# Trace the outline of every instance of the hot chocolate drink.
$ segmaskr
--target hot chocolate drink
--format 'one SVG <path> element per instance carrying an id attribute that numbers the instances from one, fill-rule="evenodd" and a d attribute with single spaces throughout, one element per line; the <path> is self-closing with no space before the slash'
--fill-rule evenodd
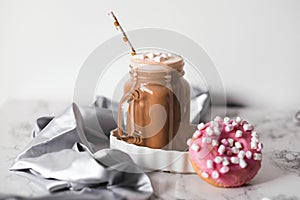
<path id="1" fill-rule="evenodd" d="M 184 64 L 182 57 L 174 54 L 164 53 L 155 53 L 150 52 L 146 53 L 142 53 L 132 56 L 130 66 L 130 73 L 131 77 L 124 86 L 124 95 L 120 103 L 119 109 L 118 130 L 118 134 L 121 139 L 133 144 L 155 148 L 173 149 L 174 144 L 172 141 L 176 135 L 185 130 L 189 129 L 190 101 L 190 87 L 187 81 L 183 78 L 184 72 L 183 68 Z"/>

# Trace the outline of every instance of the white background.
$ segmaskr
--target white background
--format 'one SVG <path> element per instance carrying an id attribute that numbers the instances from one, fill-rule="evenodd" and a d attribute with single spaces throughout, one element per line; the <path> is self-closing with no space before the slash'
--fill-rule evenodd
<path id="1" fill-rule="evenodd" d="M 10 99 L 36 99 L 72 101 L 73 90 L 77 75 L 81 66 L 89 54 L 101 43 L 114 35 L 118 34 L 113 28 L 111 18 L 106 14 L 113 9 L 126 30 L 130 30 L 147 27 L 153 27 L 170 29 L 188 36 L 204 48 L 214 62 L 223 79 L 229 98 L 250 106 L 277 108 L 300 108 L 300 0 L 211 0 L 203 1 L 199 0 L 187 1 L 177 0 L 169 1 L 153 0 L 149 1 L 131 0 L 121 0 L 117 1 L 107 0 L 0 0 L 0 104 Z"/>

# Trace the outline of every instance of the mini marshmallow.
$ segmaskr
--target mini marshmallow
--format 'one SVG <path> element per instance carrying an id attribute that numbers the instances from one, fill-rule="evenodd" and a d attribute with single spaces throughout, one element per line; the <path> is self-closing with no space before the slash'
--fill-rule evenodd
<path id="1" fill-rule="evenodd" d="M 225 128 L 225 131 L 228 132 L 232 131 L 234 128 L 233 126 L 229 124 L 229 126 L 228 124 Z"/>
<path id="2" fill-rule="evenodd" d="M 229 117 L 225 117 L 224 120 L 224 124 L 227 125 L 230 123 L 230 118 Z"/>
<path id="3" fill-rule="evenodd" d="M 252 155 L 252 152 L 251 151 L 247 151 L 246 154 L 245 154 L 248 159 L 251 159 Z"/>
<path id="4" fill-rule="evenodd" d="M 236 120 L 235 119 L 236 123 L 241 123 L 242 121 L 242 120 L 239 116 L 235 118 L 237 119 Z"/>
<path id="5" fill-rule="evenodd" d="M 212 139 L 212 146 L 218 146 L 219 144 L 219 143 L 216 139 Z"/>
<path id="6" fill-rule="evenodd" d="M 246 161 L 242 159 L 240 159 L 239 164 L 241 168 L 245 168 L 247 165 Z"/>
<path id="7" fill-rule="evenodd" d="M 256 160 L 261 160 L 262 159 L 262 155 L 259 153 L 254 153 L 253 155 L 253 159 Z"/>
<path id="8" fill-rule="evenodd" d="M 227 140 L 229 144 L 230 147 L 232 147 L 234 142 L 234 139 L 230 138 L 227 139 Z"/>
<path id="9" fill-rule="evenodd" d="M 257 142 L 253 141 L 252 140 L 250 144 L 251 148 L 252 149 L 257 149 Z"/>
<path id="10" fill-rule="evenodd" d="M 227 150 L 226 153 L 226 155 L 231 156 L 232 154 L 231 150 Z"/>
<path id="11" fill-rule="evenodd" d="M 147 53 L 146 56 L 147 58 L 152 59 L 154 58 L 154 54 L 152 53 Z"/>
<path id="12" fill-rule="evenodd" d="M 212 136 L 213 135 L 213 131 L 211 127 L 207 127 L 205 130 L 209 136 Z"/>
<path id="13" fill-rule="evenodd" d="M 252 138 L 251 136 L 251 143 L 252 141 L 258 143 L 259 141 L 258 137 L 253 136 Z"/>
<path id="14" fill-rule="evenodd" d="M 174 55 L 170 53 L 167 53 L 168 58 L 169 57 L 173 57 Z"/>
<path id="15" fill-rule="evenodd" d="M 253 131 L 252 130 L 251 136 L 254 137 L 258 137 L 258 136 L 257 132 Z"/>
<path id="16" fill-rule="evenodd" d="M 194 151 L 196 151 L 196 152 L 200 150 L 200 146 L 196 144 L 192 144 L 190 148 Z"/>
<path id="17" fill-rule="evenodd" d="M 245 153 L 242 149 L 238 154 L 238 158 L 243 159 L 245 155 Z"/>
<path id="18" fill-rule="evenodd" d="M 212 175 L 213 180 L 214 179 L 218 179 L 219 178 L 219 174 L 218 171 L 214 170 L 211 175 Z"/>
<path id="19" fill-rule="evenodd" d="M 205 172 L 202 172 L 201 175 L 203 178 L 208 178 L 209 176 L 209 174 Z"/>
<path id="20" fill-rule="evenodd" d="M 214 121 L 221 121 L 223 119 L 219 116 L 216 116 L 214 119 Z"/>
<path id="21" fill-rule="evenodd" d="M 263 149 L 263 145 L 260 141 L 258 144 L 258 149 L 256 150 L 261 151 Z"/>
<path id="22" fill-rule="evenodd" d="M 214 160 L 215 163 L 220 164 L 222 161 L 223 160 L 222 157 L 218 156 L 216 156 Z"/>
<path id="23" fill-rule="evenodd" d="M 225 157 L 224 156 L 222 163 L 223 166 L 226 166 L 230 164 L 227 158 Z"/>
<path id="24" fill-rule="evenodd" d="M 226 147 L 228 144 L 227 138 L 226 140 L 225 138 L 221 140 L 221 143 L 225 145 Z"/>
<path id="25" fill-rule="evenodd" d="M 243 130 L 246 131 L 252 131 L 253 130 L 253 126 L 250 124 L 244 124 L 243 126 Z"/>
<path id="26" fill-rule="evenodd" d="M 235 164 L 239 164 L 239 158 L 235 157 L 231 157 L 231 159 L 230 157 L 231 163 Z"/>
<path id="27" fill-rule="evenodd" d="M 163 53 L 160 55 L 160 56 L 166 59 L 168 59 L 169 58 L 167 54 Z"/>
<path id="28" fill-rule="evenodd" d="M 239 142 L 235 142 L 235 147 L 239 148 L 240 150 L 242 148 L 242 144 Z"/>
<path id="29" fill-rule="evenodd" d="M 225 152 L 225 148 L 226 149 L 224 145 L 220 145 L 218 149 L 219 154 L 221 155 Z"/>
<path id="30" fill-rule="evenodd" d="M 202 133 L 198 130 L 196 130 L 193 134 L 194 139 L 195 138 L 198 138 Z"/>
<path id="31" fill-rule="evenodd" d="M 213 167 L 213 161 L 211 160 L 207 160 L 206 164 L 208 169 L 212 169 Z"/>
<path id="32" fill-rule="evenodd" d="M 154 52 L 154 54 L 153 52 L 154 56 L 160 56 L 162 54 L 159 52 Z"/>
<path id="33" fill-rule="evenodd" d="M 240 138 L 238 137 L 242 137 L 243 132 L 241 130 L 237 130 L 235 136 L 235 137 Z"/>
<path id="34" fill-rule="evenodd" d="M 212 139 L 208 137 L 203 137 L 202 139 L 202 143 L 211 143 L 211 141 Z"/>
<path id="35" fill-rule="evenodd" d="M 161 62 L 166 59 L 164 59 L 164 58 L 160 56 L 156 56 L 156 58 L 155 56 L 153 60 L 156 62 Z"/>
<path id="36" fill-rule="evenodd" d="M 213 127 L 217 127 L 217 129 L 219 125 L 218 122 L 214 121 L 210 121 L 210 125 L 213 129 Z"/>
<path id="37" fill-rule="evenodd" d="M 234 121 L 233 120 L 232 125 L 233 127 L 237 127 L 238 125 L 238 123 Z"/>
<path id="38" fill-rule="evenodd" d="M 145 59 L 145 55 L 143 54 L 137 54 L 135 55 L 131 58 L 136 59 L 144 60 Z"/>
<path id="39" fill-rule="evenodd" d="M 201 129 L 205 128 L 205 124 L 203 123 L 201 123 L 197 125 L 197 129 L 199 130 L 203 130 Z"/>
<path id="40" fill-rule="evenodd" d="M 192 139 L 190 137 L 187 141 L 187 145 L 190 146 L 192 143 Z"/>
<path id="41" fill-rule="evenodd" d="M 214 127 L 213 130 L 215 134 L 216 135 L 220 135 L 221 133 L 220 129 L 218 127 Z"/>
<path id="42" fill-rule="evenodd" d="M 224 174 L 228 172 L 229 171 L 229 167 L 227 166 L 223 166 L 220 170 L 221 173 Z"/>
<path id="43" fill-rule="evenodd" d="M 232 147 L 231 149 L 232 153 L 237 154 L 239 153 L 239 149 L 236 147 Z"/>

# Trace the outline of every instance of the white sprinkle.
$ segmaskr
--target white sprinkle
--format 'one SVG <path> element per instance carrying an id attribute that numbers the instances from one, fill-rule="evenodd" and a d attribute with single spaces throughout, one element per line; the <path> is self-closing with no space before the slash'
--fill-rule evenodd
<path id="1" fill-rule="evenodd" d="M 237 119 L 235 121 L 238 123 L 240 123 L 242 120 L 239 116 L 235 118 Z"/>
<path id="2" fill-rule="evenodd" d="M 193 137 L 196 138 L 197 138 L 202 134 L 201 131 L 197 130 L 193 133 Z"/>
<path id="3" fill-rule="evenodd" d="M 246 161 L 242 159 L 241 158 L 239 164 L 241 168 L 245 168 L 247 165 Z"/>
<path id="4" fill-rule="evenodd" d="M 253 159 L 256 160 L 261 160 L 262 159 L 262 155 L 259 153 L 254 153 L 253 155 Z"/>
<path id="5" fill-rule="evenodd" d="M 214 119 L 214 121 L 221 121 L 223 119 L 219 116 L 216 116 Z"/>
<path id="6" fill-rule="evenodd" d="M 218 179 L 219 178 L 219 174 L 218 171 L 214 170 L 212 173 L 212 178 L 214 179 Z"/>
<path id="7" fill-rule="evenodd" d="M 223 160 L 222 157 L 218 156 L 216 156 L 214 160 L 215 163 L 220 164 L 222 161 Z"/>
<path id="8" fill-rule="evenodd" d="M 224 120 L 224 124 L 228 125 L 230 122 L 230 118 L 229 117 L 225 117 Z"/>
<path id="9" fill-rule="evenodd" d="M 234 128 L 233 126 L 229 124 L 229 126 L 228 124 L 225 128 L 225 131 L 228 132 L 232 131 Z"/>
<path id="10" fill-rule="evenodd" d="M 232 147 L 234 142 L 234 139 L 230 138 L 227 139 L 227 140 L 229 144 L 230 147 Z"/>
<path id="11" fill-rule="evenodd" d="M 258 136 L 257 132 L 253 131 L 252 130 L 251 136 L 254 137 L 258 137 Z"/>
<path id="12" fill-rule="evenodd" d="M 209 177 L 208 173 L 204 172 L 202 172 L 201 175 L 203 178 L 208 178 Z"/>
<path id="13" fill-rule="evenodd" d="M 250 124 L 244 124 L 243 126 L 243 130 L 246 131 L 252 131 L 253 130 L 253 126 Z"/>
<path id="14" fill-rule="evenodd" d="M 197 129 L 200 130 L 202 130 L 205 126 L 205 124 L 203 123 L 201 123 L 197 125 Z"/>
<path id="15" fill-rule="evenodd" d="M 235 137 L 240 138 L 238 137 L 242 137 L 242 133 L 244 133 L 240 130 L 237 130 L 235 136 Z"/>
<path id="16" fill-rule="evenodd" d="M 238 158 L 243 159 L 245 155 L 245 153 L 242 149 L 238 154 Z"/>
<path id="17" fill-rule="evenodd" d="M 250 146 L 251 144 L 251 149 L 257 149 L 257 142 L 253 141 L 251 141 Z"/>
<path id="18" fill-rule="evenodd" d="M 229 171 L 229 167 L 227 166 L 223 166 L 220 170 L 221 173 L 224 174 L 228 172 Z"/>
<path id="19" fill-rule="evenodd" d="M 226 149 L 224 145 L 220 145 L 218 149 L 219 154 L 221 155 L 225 152 L 225 148 Z"/>
<path id="20" fill-rule="evenodd" d="M 231 157 L 231 159 L 230 157 L 231 163 L 235 164 L 239 164 L 239 158 L 235 157 Z"/>
<path id="21" fill-rule="evenodd" d="M 225 145 L 225 146 L 229 144 L 228 143 L 227 138 L 226 140 L 225 138 L 221 140 L 221 143 Z"/>
<path id="22" fill-rule="evenodd" d="M 202 139 L 202 143 L 211 143 L 211 138 L 207 137 L 203 137 Z"/>
<path id="23" fill-rule="evenodd" d="M 194 151 L 199 151 L 200 150 L 200 146 L 199 146 L 196 144 L 192 144 L 190 148 Z"/>
<path id="24" fill-rule="evenodd" d="M 248 159 L 251 159 L 252 155 L 252 152 L 251 151 L 247 151 L 246 154 L 245 154 Z"/>
<path id="25" fill-rule="evenodd" d="M 154 56 L 160 56 L 162 54 L 159 52 L 154 52 L 154 54 L 153 52 Z"/>
<path id="26" fill-rule="evenodd" d="M 237 154 L 239 153 L 239 149 L 236 147 L 232 147 L 231 149 L 232 153 Z"/>
<path id="27" fill-rule="evenodd" d="M 239 142 L 235 142 L 235 147 L 239 148 L 240 150 L 242 148 L 242 144 Z"/>
<path id="28" fill-rule="evenodd" d="M 221 133 L 220 129 L 218 127 L 214 127 L 213 130 L 215 134 L 216 135 L 220 135 Z"/>
<path id="29" fill-rule="evenodd" d="M 187 145 L 190 146 L 192 143 L 192 139 L 190 137 L 187 141 Z"/>
<path id="30" fill-rule="evenodd" d="M 210 169 L 214 168 L 213 167 L 213 161 L 211 160 L 207 160 L 206 165 L 207 163 L 207 168 Z"/>
<path id="31" fill-rule="evenodd" d="M 150 59 L 153 59 L 154 58 L 154 54 L 153 53 L 150 53 L 146 54 L 146 57 Z"/>
<path id="32" fill-rule="evenodd" d="M 205 130 L 209 136 L 212 136 L 213 134 L 213 129 L 212 131 L 211 127 L 207 127 Z"/>
<path id="33" fill-rule="evenodd" d="M 218 146 L 219 144 L 219 143 L 216 139 L 212 139 L 212 146 Z"/>

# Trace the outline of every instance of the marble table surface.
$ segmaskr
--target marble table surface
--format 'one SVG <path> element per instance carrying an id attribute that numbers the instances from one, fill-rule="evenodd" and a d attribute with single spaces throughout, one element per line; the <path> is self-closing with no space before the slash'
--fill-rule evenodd
<path id="1" fill-rule="evenodd" d="M 249 120 L 260 134 L 260 137 L 264 144 L 262 168 L 254 179 L 243 187 L 227 189 L 214 187 L 204 182 L 196 174 L 177 174 L 162 172 L 154 172 L 148 173 L 153 185 L 154 191 L 153 199 L 194 199 L 201 200 L 210 199 L 227 200 L 250 199 L 295 200 L 300 198 L 300 125 L 293 121 L 293 117 L 297 110 L 269 110 L 249 108 L 229 108 L 228 115 L 233 116 L 238 115 Z M 10 100 L 5 103 L 0 109 L 0 122 L 1 132 L 0 155 L 0 195 L 9 194 L 20 195 L 30 197 L 35 197 L 48 194 L 48 192 L 29 180 L 8 171 L 8 170 L 17 154 L 26 146 L 31 139 L 31 131 L 35 123 L 36 118 L 42 116 L 52 116 L 58 114 L 66 108 L 70 103 L 65 102 L 41 101 L 36 100 L 32 101 Z"/>

